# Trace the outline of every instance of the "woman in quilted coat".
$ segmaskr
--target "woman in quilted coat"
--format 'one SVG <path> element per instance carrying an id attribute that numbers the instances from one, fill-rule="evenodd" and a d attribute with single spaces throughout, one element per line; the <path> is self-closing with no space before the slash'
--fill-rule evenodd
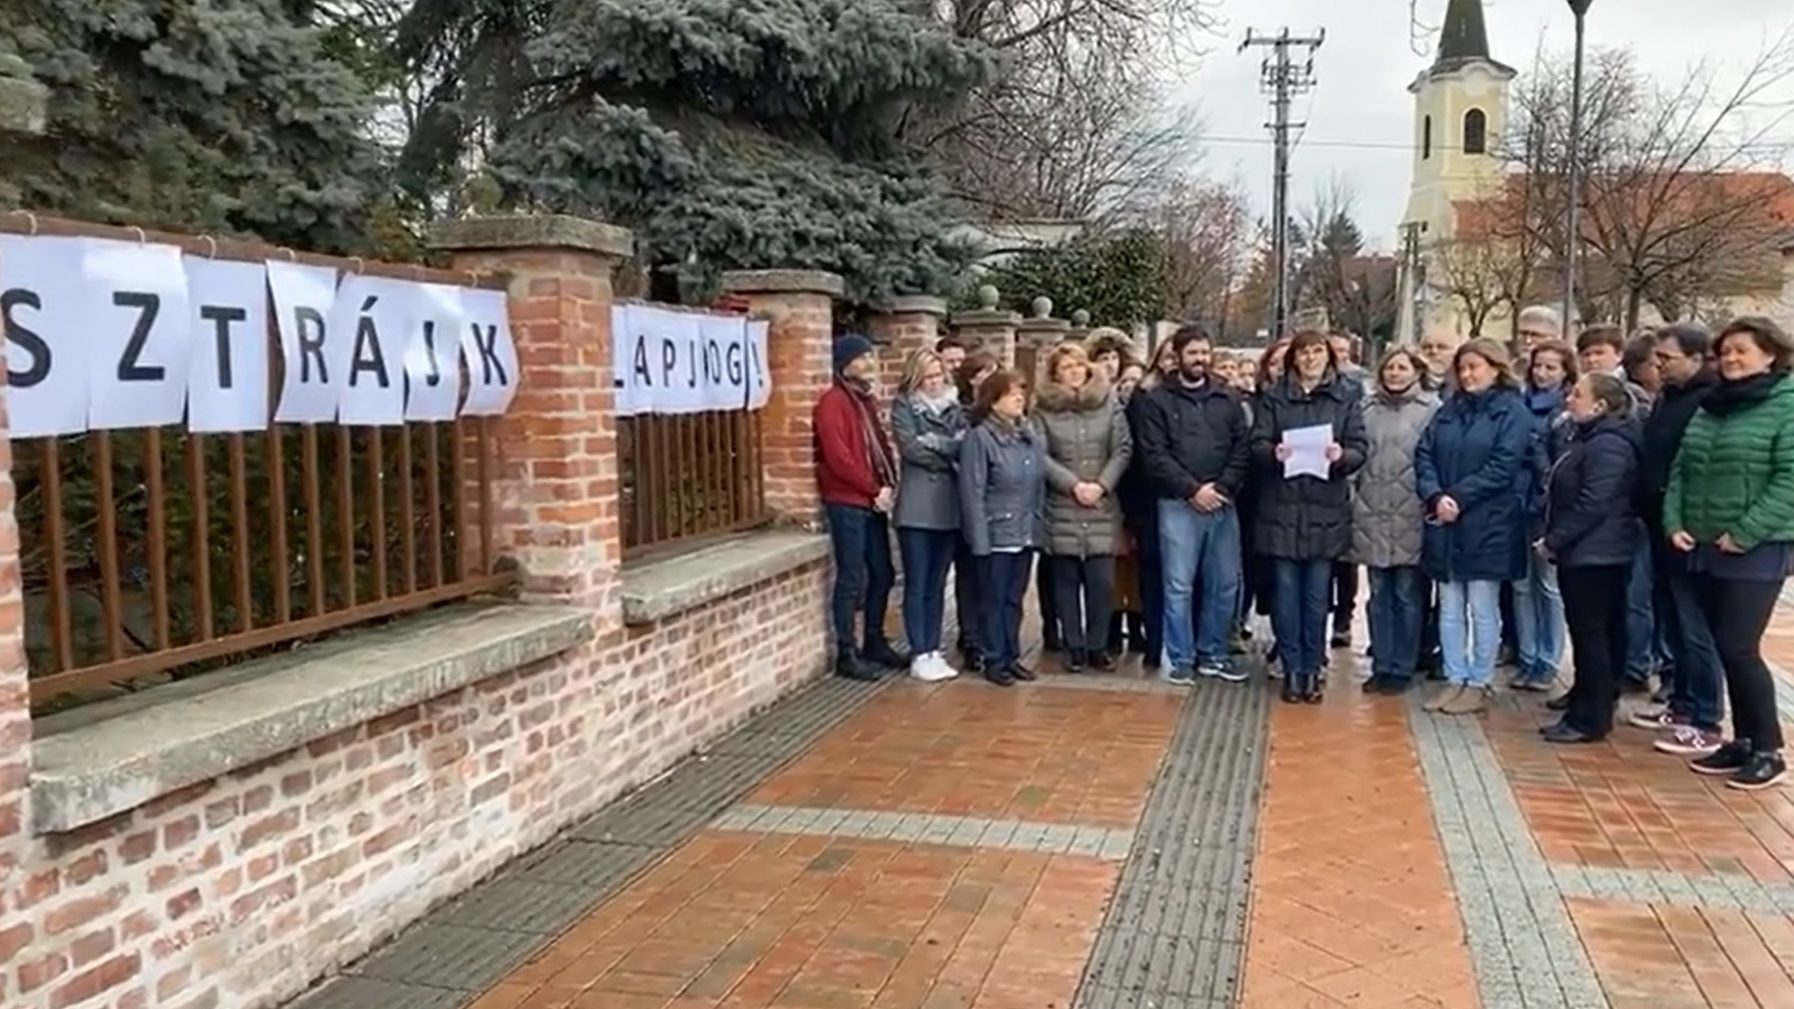
<path id="1" fill-rule="evenodd" d="M 1399 348 L 1386 355 L 1378 369 L 1376 381 L 1363 406 L 1367 452 L 1365 466 L 1357 473 L 1353 515 L 1353 560 L 1367 568 L 1370 582 L 1369 621 L 1373 672 L 1363 689 L 1370 693 L 1401 694 L 1411 685 L 1419 658 L 1426 587 L 1420 569 L 1425 517 L 1416 487 L 1414 457 L 1421 435 L 1440 404 L 1436 395 L 1422 387 L 1425 364 L 1412 349 Z"/>
<path id="2" fill-rule="evenodd" d="M 1115 560 L 1122 534 L 1122 515 L 1116 493 L 1133 453 L 1129 425 L 1105 370 L 1092 365 L 1083 346 L 1069 342 L 1054 349 L 1047 362 L 1046 379 L 1036 397 L 1035 423 L 1042 435 L 1048 491 L 1046 507 L 1050 580 L 1063 635 L 1063 662 L 1068 672 L 1081 672 L 1088 666 L 1104 672 L 1114 667 L 1107 650 L 1110 609 L 1114 600 Z"/>
<path id="3" fill-rule="evenodd" d="M 1775 785 L 1786 776 L 1773 675 L 1761 656 L 1760 644 L 1785 579 L 1794 569 L 1794 377 L 1794 342 L 1767 318 L 1743 317 L 1726 326 L 1715 342 L 1720 382 L 1705 399 L 1686 430 L 1673 467 L 1664 504 L 1664 526 L 1673 547 L 1685 557 L 1726 678 L 1735 738 L 1690 765 L 1696 772 L 1726 777 L 1730 787 L 1752 791 Z"/>

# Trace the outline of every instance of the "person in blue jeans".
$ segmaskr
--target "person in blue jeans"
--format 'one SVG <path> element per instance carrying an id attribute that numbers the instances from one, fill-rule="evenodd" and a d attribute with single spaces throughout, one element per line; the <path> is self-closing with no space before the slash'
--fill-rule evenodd
<path id="1" fill-rule="evenodd" d="M 1527 377 L 1523 394 L 1534 428 L 1524 473 L 1529 539 L 1535 540 L 1543 533 L 1545 489 L 1552 465 L 1566 450 L 1572 425 L 1566 412 L 1567 395 L 1577 380 L 1575 353 L 1569 345 L 1551 338 L 1535 343 L 1528 355 Z M 1567 633 L 1557 565 L 1541 552 L 1528 547 L 1525 574 L 1513 583 L 1517 667 L 1510 684 L 1517 691 L 1550 691 L 1557 679 Z"/>
<path id="2" fill-rule="evenodd" d="M 1229 661 L 1229 639 L 1238 605 L 1241 576 L 1239 519 L 1235 504 L 1246 476 L 1250 438 L 1243 407 L 1227 387 L 1209 374 L 1213 346 L 1205 330 L 1191 326 L 1179 329 L 1170 340 L 1178 369 L 1149 391 L 1136 392 L 1135 446 L 1157 501 L 1163 593 L 1163 632 L 1166 678 L 1174 683 L 1191 684 L 1198 674 L 1241 682 L 1246 675 Z M 1202 591 L 1194 635 L 1190 615 L 1198 582 Z"/>
<path id="3" fill-rule="evenodd" d="M 967 430 L 965 415 L 942 358 L 934 350 L 915 350 L 905 362 L 891 416 L 891 428 L 902 464 L 894 515 L 904 572 L 902 608 L 905 634 L 912 657 L 910 672 L 917 679 L 929 683 L 953 678 L 958 672 L 947 660 L 942 646 L 947 573 L 961 541 L 957 471 L 958 456 Z"/>
<path id="4" fill-rule="evenodd" d="M 1253 421 L 1250 455 L 1257 472 L 1259 496 L 1253 531 L 1254 547 L 1271 561 L 1273 572 L 1273 623 L 1285 673 L 1282 697 L 1287 702 L 1318 703 L 1322 698 L 1321 673 L 1326 647 L 1334 564 L 1351 551 L 1353 510 L 1351 477 L 1364 465 L 1367 450 L 1360 387 L 1341 375 L 1334 351 L 1324 332 L 1306 331 L 1295 334 L 1288 347 L 1283 377 L 1260 402 Z M 1289 472 L 1286 467 L 1293 457 L 1291 432 L 1326 428 L 1325 473 Z"/>
<path id="5" fill-rule="evenodd" d="M 1422 559 L 1425 572 L 1438 583 L 1441 646 L 1447 685 L 1424 706 L 1429 710 L 1449 714 L 1474 714 L 1485 710 L 1500 641 L 1499 583 L 1516 579 L 1525 572 L 1526 522 L 1519 488 L 1534 425 L 1512 373 L 1508 350 L 1495 340 L 1476 338 L 1459 347 L 1454 358 L 1456 386 L 1425 431 L 1416 452 L 1417 488 L 1427 516 Z"/>
<path id="6" fill-rule="evenodd" d="M 986 678 L 1000 687 L 1037 678 L 1034 672 L 1021 661 L 1019 636 L 1023 602 L 1034 557 L 1046 542 L 1044 512 L 1046 500 L 1045 455 L 1042 440 L 1027 418 L 1027 389 L 1025 379 L 1016 371 L 1001 371 L 980 384 L 970 418 L 974 424 L 961 449 L 959 479 L 963 531 L 979 566 L 979 604 Z"/>
<path id="7" fill-rule="evenodd" d="M 1370 586 L 1369 618 L 1372 675 L 1362 687 L 1368 693 L 1396 695 L 1409 690 L 1420 658 L 1425 589 L 1419 568 L 1425 519 L 1416 489 L 1414 457 L 1421 435 L 1440 404 L 1436 395 L 1421 386 L 1424 363 L 1413 350 L 1398 348 L 1384 357 L 1363 408 L 1367 449 L 1365 466 L 1356 474 L 1353 517 L 1353 559 L 1368 570 Z"/>
<path id="8" fill-rule="evenodd" d="M 1657 751 L 1684 757 L 1703 757 L 1717 750 L 1724 740 L 1725 689 L 1723 669 L 1685 553 L 1672 549 L 1662 523 L 1663 507 L 1672 465 L 1689 423 L 1720 380 L 1712 362 L 1712 333 L 1696 323 L 1675 323 L 1656 331 L 1653 355 L 1661 385 L 1652 412 L 1643 425 L 1644 452 L 1639 475 L 1640 514 L 1646 525 L 1651 548 L 1654 589 L 1653 611 L 1671 646 L 1667 703 L 1639 708 L 1628 719 L 1635 726 L 1665 733 L 1652 744 Z"/>
<path id="9" fill-rule="evenodd" d="M 898 463 L 880 418 L 872 386 L 877 370 L 873 347 L 864 336 L 849 333 L 833 343 L 834 382 L 819 398 L 812 415 L 818 473 L 818 487 L 832 544 L 835 576 L 831 599 L 831 620 L 836 641 L 835 674 L 854 680 L 877 680 L 885 671 L 908 668 L 911 660 L 891 647 L 885 635 L 885 619 L 895 578 L 891 557 L 889 515 L 895 503 Z M 856 644 L 855 623 L 856 607 L 863 611 L 863 629 Z"/>

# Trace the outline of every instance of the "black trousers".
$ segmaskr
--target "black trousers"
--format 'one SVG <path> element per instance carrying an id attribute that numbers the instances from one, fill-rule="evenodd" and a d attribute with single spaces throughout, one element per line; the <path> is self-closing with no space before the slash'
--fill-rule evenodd
<path id="1" fill-rule="evenodd" d="M 1138 567 L 1139 595 L 1144 625 L 1144 643 L 1148 663 L 1156 665 L 1161 657 L 1164 610 L 1162 555 L 1156 506 L 1132 517 L 1129 521 Z"/>
<path id="2" fill-rule="evenodd" d="M 980 637 L 978 611 L 976 605 L 978 578 L 977 562 L 963 536 L 956 546 L 953 564 L 956 618 L 958 626 L 958 642 L 961 653 L 970 659 L 976 652 Z"/>
<path id="3" fill-rule="evenodd" d="M 1331 577 L 1331 620 L 1334 631 L 1338 633 L 1348 630 L 1352 625 L 1360 581 L 1360 570 L 1358 565 L 1345 561 L 1335 561 L 1332 566 Z"/>
<path id="4" fill-rule="evenodd" d="M 1035 567 L 1035 590 L 1037 607 L 1042 626 L 1043 647 L 1048 651 L 1056 651 L 1063 647 L 1063 629 L 1057 603 L 1057 595 L 1052 586 L 1049 565 L 1043 563 Z"/>
<path id="5" fill-rule="evenodd" d="M 1574 659 L 1574 681 L 1563 721 L 1585 735 L 1601 738 L 1610 733 L 1626 657 L 1627 635 L 1627 610 L 1626 581 L 1630 565 L 1560 567 L 1558 573 L 1569 637 Z"/>
<path id="6" fill-rule="evenodd" d="M 1069 652 L 1089 651 L 1106 648 L 1115 586 L 1115 558 L 1109 554 L 1084 557 L 1055 555 L 1048 558 L 1045 567 L 1049 569 L 1064 648 Z"/>
<path id="7" fill-rule="evenodd" d="M 1517 622 L 1514 611 L 1515 601 L 1513 582 L 1504 580 L 1500 585 L 1499 600 L 1499 607 L 1501 623 L 1501 647 L 1511 652 L 1517 652 L 1518 647 L 1517 634 Z"/>
<path id="8" fill-rule="evenodd" d="M 1020 661 L 1021 649 L 1019 634 L 1022 617 L 1022 608 L 1034 556 L 1033 551 L 996 552 L 979 558 L 979 586 L 983 657 L 991 671 L 1013 668 Z"/>
<path id="9" fill-rule="evenodd" d="M 1784 742 L 1775 702 L 1776 689 L 1773 674 L 1761 656 L 1760 643 L 1775 608 L 1781 586 L 1780 581 L 1750 581 L 1693 574 L 1697 596 L 1705 610 L 1718 656 L 1723 667 L 1736 738 L 1749 741 L 1756 751 L 1780 751 Z"/>

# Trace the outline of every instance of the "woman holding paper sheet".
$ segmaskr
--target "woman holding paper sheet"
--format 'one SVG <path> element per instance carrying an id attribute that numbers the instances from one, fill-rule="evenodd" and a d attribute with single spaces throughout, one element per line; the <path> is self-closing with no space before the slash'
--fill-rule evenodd
<path id="1" fill-rule="evenodd" d="M 1475 714 L 1485 709 L 1500 640 L 1499 584 L 1525 575 L 1526 523 L 1522 498 L 1523 472 L 1535 425 L 1513 375 L 1507 349 L 1495 340 L 1476 338 L 1459 347 L 1454 358 L 1455 387 L 1423 435 L 1416 453 L 1417 487 L 1426 515 L 1422 568 L 1439 584 L 1439 635 L 1447 684 L 1425 707 L 1447 714 Z"/>
<path id="2" fill-rule="evenodd" d="M 1259 474 L 1259 493 L 1253 538 L 1256 549 L 1270 560 L 1273 572 L 1272 619 L 1285 674 L 1282 695 L 1285 702 L 1319 703 L 1333 562 L 1346 556 L 1352 545 L 1352 492 L 1349 478 L 1364 464 L 1367 449 L 1362 415 L 1354 390 L 1342 379 L 1325 333 L 1306 331 L 1295 335 L 1285 353 L 1283 376 L 1263 393 L 1254 417 L 1252 455 Z"/>

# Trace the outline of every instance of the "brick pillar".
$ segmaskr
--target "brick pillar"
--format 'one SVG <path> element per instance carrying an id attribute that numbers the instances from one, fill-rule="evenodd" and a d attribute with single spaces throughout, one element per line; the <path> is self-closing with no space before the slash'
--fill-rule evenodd
<path id="1" fill-rule="evenodd" d="M 634 249 L 629 231 L 601 223 L 564 216 L 500 216 L 449 221 L 437 226 L 431 244 L 452 253 L 454 269 L 508 277 L 511 324 L 522 372 L 519 390 L 508 412 L 492 424 L 500 450 L 494 468 L 495 552 L 520 565 L 525 599 L 582 604 L 620 622 L 616 593 L 622 546 L 614 391 L 611 271 Z"/>
<path id="2" fill-rule="evenodd" d="M 995 356 L 1004 368 L 1013 367 L 1015 363 L 1016 330 L 1022 319 L 1017 313 L 997 309 L 1001 295 L 995 287 L 987 284 L 979 288 L 980 309 L 955 313 L 951 318 L 951 324 L 957 336 L 972 350 L 982 350 Z"/>
<path id="3" fill-rule="evenodd" d="M 1045 378 L 1043 370 L 1051 349 L 1071 336 L 1071 324 L 1067 320 L 1052 317 L 1053 303 L 1045 296 L 1035 298 L 1032 304 L 1032 314 L 1017 327 L 1016 338 L 1018 367 L 1023 368 L 1025 377 L 1036 386 L 1043 383 Z"/>
<path id="4" fill-rule="evenodd" d="M 833 301 L 844 293 L 843 279 L 833 273 L 801 270 L 730 271 L 723 276 L 724 293 L 745 298 L 752 316 L 769 320 L 768 346 L 771 393 L 761 424 L 766 507 L 788 522 L 809 526 L 818 524 L 820 512 L 811 414 L 819 397 L 832 381 Z"/>
<path id="5" fill-rule="evenodd" d="M 920 349 L 932 349 L 941 337 L 941 323 L 947 313 L 945 303 L 939 299 L 925 296 L 907 296 L 893 299 L 889 306 L 873 314 L 868 321 L 869 336 L 877 347 L 883 394 L 880 400 L 888 402 L 896 393 L 904 364 L 910 354 Z"/>
<path id="6" fill-rule="evenodd" d="M 10 885 L 23 881 L 23 865 L 29 841 L 28 777 L 32 730 L 29 705 L 28 670 L 24 640 L 24 609 L 19 552 L 19 535 L 15 512 L 15 486 L 11 476 L 12 456 L 9 428 L 0 409 L 0 950 L 8 953 L 0 958 L 0 1005 L 11 1002 L 5 959 L 24 956 L 16 951 L 30 947 L 34 928 L 24 913 L 14 908 Z"/>

